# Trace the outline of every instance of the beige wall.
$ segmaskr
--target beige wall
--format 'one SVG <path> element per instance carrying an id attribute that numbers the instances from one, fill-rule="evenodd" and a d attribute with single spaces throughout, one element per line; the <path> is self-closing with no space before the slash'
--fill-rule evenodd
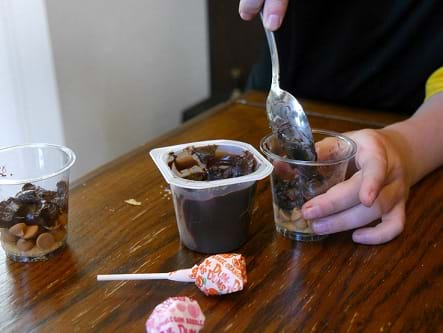
<path id="1" fill-rule="evenodd" d="M 64 133 L 65 143 L 77 152 L 78 162 L 73 171 L 75 178 L 178 125 L 180 120 L 180 111 L 209 96 L 209 64 L 205 0 L 76 0 L 46 0 L 46 5 Z"/>

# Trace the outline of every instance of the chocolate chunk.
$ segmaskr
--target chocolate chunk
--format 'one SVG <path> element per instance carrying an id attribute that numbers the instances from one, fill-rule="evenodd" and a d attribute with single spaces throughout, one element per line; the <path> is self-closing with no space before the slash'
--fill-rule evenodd
<path id="1" fill-rule="evenodd" d="M 67 195 L 69 187 L 67 182 L 65 181 L 59 181 L 56 186 L 57 186 L 57 195 L 60 197 L 65 197 Z"/>
<path id="2" fill-rule="evenodd" d="M 324 181 L 321 177 L 318 176 L 313 178 L 308 181 L 304 182 L 303 187 L 303 191 L 305 200 L 307 201 L 311 199 L 320 194 L 324 193 L 330 187 L 328 183 L 329 182 Z"/>
<path id="3" fill-rule="evenodd" d="M 27 183 L 23 185 L 22 190 L 22 191 L 26 191 L 35 190 L 37 189 L 37 185 L 36 187 L 35 185 L 30 183 Z"/>
<path id="4" fill-rule="evenodd" d="M 297 176 L 291 180 L 282 180 L 274 175 L 272 178 L 274 195 L 273 197 L 275 202 L 277 206 L 285 210 L 291 210 L 294 208 L 301 208 L 305 201 L 303 195 L 301 177 Z"/>
<path id="5" fill-rule="evenodd" d="M 303 132 L 295 130 L 293 126 L 289 123 L 282 123 L 278 128 L 273 130 L 278 139 L 283 145 L 287 153 L 288 158 L 298 160 L 309 161 L 313 161 L 317 160 L 317 156 L 314 144 L 311 140 L 311 138 L 305 136 Z"/>
<path id="6" fill-rule="evenodd" d="M 38 203 L 26 204 L 21 204 L 21 205 L 18 211 L 16 212 L 15 217 L 17 220 L 24 221 L 30 224 L 35 224 L 34 221 L 39 215 L 42 207 L 40 200 Z"/>
<path id="7" fill-rule="evenodd" d="M 252 154 L 247 151 L 240 155 L 225 155 L 218 159 L 213 161 L 208 167 L 208 180 L 224 179 L 238 177 L 249 174 L 253 172 L 255 168 L 255 160 Z"/>
<path id="8" fill-rule="evenodd" d="M 195 165 L 194 166 L 188 169 L 181 170 L 179 173 L 179 176 L 187 179 L 201 181 L 206 179 L 207 177 L 205 170 L 200 167 L 201 166 Z"/>
<path id="9" fill-rule="evenodd" d="M 42 191 L 39 193 L 39 197 L 44 200 L 47 201 L 53 201 L 57 199 L 57 192 L 51 191 Z"/>
<path id="10" fill-rule="evenodd" d="M 57 196 L 51 201 L 53 202 L 59 207 L 61 212 L 66 212 L 68 208 L 68 204 L 69 188 L 68 183 L 65 181 L 61 181 L 57 183 Z"/>
<path id="11" fill-rule="evenodd" d="M 182 178 L 193 180 L 201 181 L 225 179 L 243 176 L 254 172 L 256 168 L 256 161 L 254 157 L 250 152 L 246 151 L 239 155 L 230 154 L 220 151 L 216 145 L 211 145 L 204 147 L 188 147 L 176 155 L 172 154 L 173 159 L 169 163 L 171 170 L 177 175 Z M 183 169 L 184 165 L 187 168 Z"/>
<path id="12" fill-rule="evenodd" d="M 201 163 L 204 164 L 208 164 L 211 159 L 214 159 L 217 148 L 217 146 L 215 145 L 208 145 L 210 146 L 198 147 L 194 147 L 190 150 L 193 152 L 191 153 L 196 155 Z"/>
<path id="13" fill-rule="evenodd" d="M 15 215 L 19 210 L 20 209 L 20 205 L 18 204 L 14 198 L 9 198 L 8 200 L 0 202 L 0 227 L 3 228 L 7 228 L 11 227 L 14 223 Z"/>
<path id="14" fill-rule="evenodd" d="M 28 190 L 20 192 L 16 196 L 17 200 L 22 204 L 28 204 L 39 203 L 41 199 L 38 194 L 37 191 L 33 190 Z"/>
<path id="15" fill-rule="evenodd" d="M 56 225 L 59 214 L 58 206 L 56 204 L 49 202 L 47 202 L 43 204 L 43 208 L 41 210 L 40 216 L 43 220 L 44 222 L 43 227 L 49 229 L 55 226 Z"/>

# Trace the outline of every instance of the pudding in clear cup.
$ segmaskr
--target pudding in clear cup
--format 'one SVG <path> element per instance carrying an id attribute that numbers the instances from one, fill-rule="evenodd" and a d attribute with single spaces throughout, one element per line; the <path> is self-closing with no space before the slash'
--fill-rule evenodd
<path id="1" fill-rule="evenodd" d="M 0 149 L 0 221 L 1 243 L 7 257 L 14 261 L 26 262 L 46 260 L 65 245 L 68 227 L 69 173 L 71 168 L 75 161 L 75 154 L 68 148 L 56 145 L 46 144 L 28 144 Z"/>
<path id="2" fill-rule="evenodd" d="M 330 188 L 344 180 L 349 162 L 355 155 L 357 148 L 356 143 L 345 135 L 330 131 L 314 129 L 313 133 L 317 156 L 317 161 L 306 161 L 289 159 L 282 143 L 272 134 L 266 136 L 261 140 L 260 149 L 274 166 L 271 176 L 271 185 L 275 226 L 277 231 L 288 238 L 303 241 L 313 241 L 322 239 L 324 236 L 314 234 L 311 227 L 311 221 L 303 219 L 301 212 L 301 208 L 305 202 L 325 192 Z"/>

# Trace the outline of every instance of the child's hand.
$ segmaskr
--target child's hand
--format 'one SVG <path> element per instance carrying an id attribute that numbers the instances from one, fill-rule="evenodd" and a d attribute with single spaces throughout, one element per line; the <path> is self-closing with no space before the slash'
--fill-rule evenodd
<path id="1" fill-rule="evenodd" d="M 357 154 L 355 160 L 358 171 L 349 179 L 331 188 L 327 192 L 312 199 L 303 205 L 302 212 L 305 219 L 313 220 L 312 228 L 316 234 L 328 234 L 358 228 L 353 234 L 353 240 L 358 243 L 369 244 L 378 244 L 390 241 L 403 231 L 405 220 L 405 206 L 411 184 L 411 178 L 407 160 L 408 153 L 400 137 L 387 129 L 381 130 L 363 130 L 352 133 L 348 136 L 355 140 L 358 146 Z M 375 226 L 360 228 L 380 218 L 382 222 Z"/>

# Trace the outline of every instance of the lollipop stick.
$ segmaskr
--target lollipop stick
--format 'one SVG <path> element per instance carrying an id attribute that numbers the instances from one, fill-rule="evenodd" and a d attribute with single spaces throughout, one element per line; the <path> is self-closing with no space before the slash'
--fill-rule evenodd
<path id="1" fill-rule="evenodd" d="M 145 274 L 113 274 L 101 275 L 97 275 L 97 281 L 105 281 L 126 280 L 148 280 L 169 279 L 169 273 L 149 273 Z"/>
<path id="2" fill-rule="evenodd" d="M 183 269 L 172 272 L 168 273 L 155 273 L 133 274 L 115 274 L 101 275 L 97 275 L 97 281 L 104 281 L 127 280 L 169 280 L 183 282 L 191 282 L 195 281 L 191 277 L 191 269 Z"/>

